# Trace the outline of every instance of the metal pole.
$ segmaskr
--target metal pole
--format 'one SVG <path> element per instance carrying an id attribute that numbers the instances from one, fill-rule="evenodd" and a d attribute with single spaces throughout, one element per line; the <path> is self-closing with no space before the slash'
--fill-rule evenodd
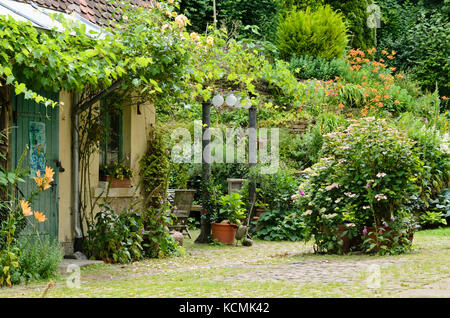
<path id="1" fill-rule="evenodd" d="M 210 101 L 207 101 L 202 104 L 202 172 L 202 182 L 205 187 L 210 181 L 210 172 L 211 154 L 211 150 L 209 146 L 211 138 L 210 125 L 210 112 L 211 106 Z M 201 232 L 195 243 L 208 243 L 211 230 L 211 226 L 209 221 L 202 217 L 201 222 Z M 203 189 L 202 198 L 202 209 L 201 214 L 204 214 L 205 211 L 211 196 L 205 189 Z M 206 213 L 210 213 L 212 211 L 206 211 Z"/>
<path id="2" fill-rule="evenodd" d="M 73 118 L 72 123 L 72 169 L 73 191 L 73 216 L 75 237 L 74 244 L 74 252 L 82 251 L 82 242 L 83 238 L 81 229 L 80 224 L 80 217 L 79 202 L 80 198 L 79 187 L 79 138 L 78 134 L 79 122 L 79 117 L 78 110 L 76 106 L 79 100 L 79 94 L 74 93 L 73 99 L 72 114 Z"/>
<path id="3" fill-rule="evenodd" d="M 249 135 L 248 152 L 249 170 L 256 166 L 257 160 L 257 131 L 256 133 L 257 125 L 257 115 L 256 106 L 252 105 L 249 109 L 249 132 L 248 137 Z M 253 207 L 256 205 L 251 203 L 256 201 L 256 182 L 257 181 L 253 180 L 249 187 L 249 199 L 248 206 L 249 204 L 248 210 L 249 209 L 248 213 L 253 217 L 255 214 L 256 209 Z"/>

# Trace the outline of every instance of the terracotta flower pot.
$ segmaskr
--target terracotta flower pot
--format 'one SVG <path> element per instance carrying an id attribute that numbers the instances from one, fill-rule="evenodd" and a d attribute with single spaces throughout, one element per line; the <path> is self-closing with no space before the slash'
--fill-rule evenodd
<path id="1" fill-rule="evenodd" d="M 127 188 L 131 187 L 131 179 L 127 178 L 119 179 L 113 178 L 111 179 L 110 188 Z"/>
<path id="2" fill-rule="evenodd" d="M 212 235 L 212 240 L 216 239 L 220 242 L 224 244 L 231 245 L 234 243 L 236 231 L 237 231 L 237 225 L 233 224 L 221 223 L 211 223 Z"/>
<path id="3" fill-rule="evenodd" d="M 256 216 L 258 217 L 262 216 L 260 215 L 266 211 L 265 209 L 261 209 L 257 208 L 256 211 Z"/>

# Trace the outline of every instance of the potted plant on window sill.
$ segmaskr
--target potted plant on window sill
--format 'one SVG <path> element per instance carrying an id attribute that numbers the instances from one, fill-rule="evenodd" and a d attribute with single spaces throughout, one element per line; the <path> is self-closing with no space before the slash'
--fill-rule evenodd
<path id="1" fill-rule="evenodd" d="M 131 179 L 133 175 L 133 171 L 129 168 L 122 162 L 117 163 L 113 163 L 104 167 L 103 169 L 104 171 L 103 180 L 110 183 L 110 188 L 127 188 L 131 187 Z"/>
<path id="2" fill-rule="evenodd" d="M 221 196 L 219 200 L 220 208 L 212 215 L 211 220 L 212 239 L 215 240 L 216 239 L 220 242 L 229 245 L 233 244 L 234 242 L 236 231 L 242 220 L 245 216 L 245 209 L 243 208 L 244 204 L 239 193 L 232 193 L 232 194 Z"/>

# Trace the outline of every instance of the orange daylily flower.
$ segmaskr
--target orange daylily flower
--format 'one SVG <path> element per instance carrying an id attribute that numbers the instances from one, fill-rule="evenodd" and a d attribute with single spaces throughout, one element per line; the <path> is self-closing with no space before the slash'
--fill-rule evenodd
<path id="1" fill-rule="evenodd" d="M 54 172 L 52 168 L 50 167 L 46 167 L 45 172 L 45 176 L 44 176 L 49 184 L 50 182 L 54 181 L 53 176 L 54 176 Z"/>
<path id="2" fill-rule="evenodd" d="M 47 220 L 46 216 L 44 214 L 37 211 L 35 211 L 34 214 L 36 220 L 40 223 L 41 223 Z"/>
<path id="3" fill-rule="evenodd" d="M 341 109 L 346 108 L 344 107 L 346 106 L 341 103 L 337 106 Z"/>
<path id="4" fill-rule="evenodd" d="M 394 103 L 397 104 L 401 104 L 401 102 L 396 99 L 395 101 L 394 99 Z"/>
<path id="5" fill-rule="evenodd" d="M 20 203 L 23 215 L 26 216 L 31 216 L 33 214 L 31 209 L 30 204 L 29 202 L 24 200 L 20 200 Z"/>
<path id="6" fill-rule="evenodd" d="M 46 167 L 44 176 L 42 177 L 41 178 L 41 173 L 39 170 L 36 172 L 36 176 L 34 179 L 38 187 L 41 191 L 51 188 L 50 182 L 54 181 L 53 176 L 54 176 L 54 172 L 52 168 L 48 167 Z"/>

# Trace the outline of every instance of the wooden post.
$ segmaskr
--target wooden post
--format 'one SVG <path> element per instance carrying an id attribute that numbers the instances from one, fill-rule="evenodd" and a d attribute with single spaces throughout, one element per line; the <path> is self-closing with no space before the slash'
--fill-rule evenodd
<path id="1" fill-rule="evenodd" d="M 210 171 L 211 155 L 211 151 L 209 146 L 211 138 L 210 125 L 210 110 L 211 106 L 210 101 L 207 101 L 202 104 L 202 181 L 204 186 L 208 184 L 210 180 Z M 211 231 L 211 226 L 209 221 L 202 217 L 201 220 L 201 231 L 199 236 L 195 241 L 195 243 L 209 243 L 209 239 Z M 203 190 L 201 196 L 202 204 L 202 208 L 201 215 L 203 215 L 208 203 L 210 199 L 210 193 Z M 206 211 L 206 213 L 211 213 L 211 211 Z"/>
<path id="2" fill-rule="evenodd" d="M 217 22 L 216 7 L 216 2 L 217 1 L 213 0 L 213 18 L 214 28 L 217 28 Z"/>

